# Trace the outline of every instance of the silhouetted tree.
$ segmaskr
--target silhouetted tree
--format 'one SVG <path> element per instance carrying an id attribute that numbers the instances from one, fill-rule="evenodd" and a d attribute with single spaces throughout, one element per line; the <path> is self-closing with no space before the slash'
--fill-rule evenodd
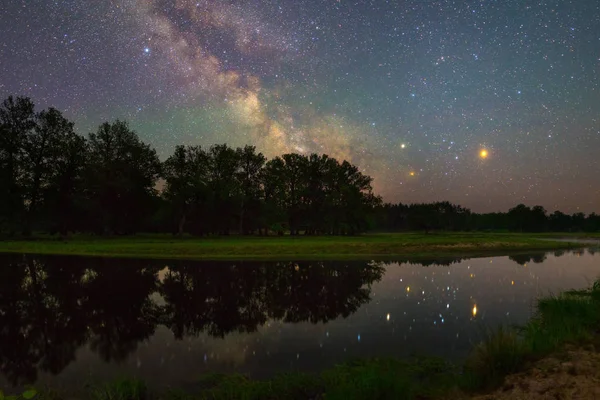
<path id="1" fill-rule="evenodd" d="M 237 204 L 241 195 L 241 190 L 238 180 L 236 179 L 239 165 L 237 152 L 229 146 L 224 144 L 212 146 L 208 152 L 209 156 L 208 181 L 210 198 L 210 212 L 209 216 L 211 224 L 211 231 L 215 233 L 228 235 L 235 219 L 235 213 L 238 209 Z"/>
<path id="2" fill-rule="evenodd" d="M 261 210 L 262 191 L 261 182 L 261 172 L 265 164 L 266 159 L 262 153 L 257 153 L 255 146 L 246 146 L 236 150 L 239 167 L 236 176 L 240 189 L 239 233 L 246 234 L 260 227 L 259 217 Z"/>
<path id="3" fill-rule="evenodd" d="M 183 235 L 185 225 L 191 215 L 197 214 L 199 208 L 205 206 L 209 196 L 208 189 L 209 179 L 208 175 L 209 161 L 209 155 L 199 146 L 177 146 L 173 155 L 166 160 L 163 167 L 163 172 L 166 182 L 166 187 L 164 192 L 164 196 L 170 203 L 177 222 L 177 234 Z M 199 225 L 203 222 L 196 218 L 195 224 Z"/>
<path id="4" fill-rule="evenodd" d="M 37 114 L 35 128 L 25 137 L 23 157 L 25 165 L 24 172 L 24 197 L 26 208 L 26 216 L 23 229 L 25 233 L 29 234 L 35 221 L 54 219 L 53 225 L 64 234 L 69 227 L 71 220 L 69 210 L 73 210 L 75 206 L 74 197 L 78 181 L 80 178 L 86 155 L 85 140 L 74 133 L 74 124 L 63 116 L 58 110 L 51 108 Z"/>
<path id="5" fill-rule="evenodd" d="M 160 171 L 161 165 L 155 150 L 148 145 L 140 141 L 136 133 L 130 129 L 127 123 L 118 120 L 112 123 L 103 123 L 96 132 L 89 135 L 89 152 L 85 178 L 88 209 L 91 219 L 91 223 L 99 233 L 133 233 L 143 228 L 144 218 L 148 213 L 148 206 L 156 192 L 155 187 Z"/>
<path id="6" fill-rule="evenodd" d="M 25 195 L 24 184 L 26 164 L 24 158 L 24 149 L 27 138 L 36 126 L 33 102 L 29 98 L 19 97 L 15 98 L 10 96 L 0 105 L 0 179 L 1 183 L 0 188 L 0 229 L 3 227 L 13 234 L 21 224 L 21 220 L 25 207 Z"/>

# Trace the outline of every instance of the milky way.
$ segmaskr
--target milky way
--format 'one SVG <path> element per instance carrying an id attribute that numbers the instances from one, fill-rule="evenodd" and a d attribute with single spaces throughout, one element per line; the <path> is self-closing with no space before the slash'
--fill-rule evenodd
<path id="1" fill-rule="evenodd" d="M 479 211 L 504 210 L 520 202 L 571 212 L 600 212 L 600 3 L 595 0 L 559 1 L 423 1 L 267 0 L 235 1 L 179 0 L 25 1 L 7 0 L 0 11 L 0 96 L 12 94 L 31 96 L 39 107 L 56 106 L 75 121 L 78 131 L 85 135 L 106 119 L 127 118 L 143 140 L 152 144 L 165 159 L 177 144 L 253 144 L 270 157 L 286 152 L 323 153 L 350 161 L 375 178 L 374 187 L 388 201 L 407 202 L 449 200 Z"/>

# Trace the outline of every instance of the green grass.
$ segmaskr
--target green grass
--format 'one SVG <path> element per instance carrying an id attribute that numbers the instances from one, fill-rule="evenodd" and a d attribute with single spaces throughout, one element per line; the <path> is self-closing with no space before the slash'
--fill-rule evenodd
<path id="1" fill-rule="evenodd" d="M 45 237 L 41 237 L 34 240 L 18 240 L 0 241 L 0 252 L 73 255 L 86 256 L 121 257 L 175 259 L 316 259 L 382 258 L 399 256 L 424 257 L 431 257 L 433 252 L 438 257 L 458 255 L 475 256 L 500 255 L 508 251 L 525 251 L 580 247 L 580 244 L 547 240 L 539 240 L 540 237 L 562 237 L 561 233 L 550 235 L 499 233 L 435 233 L 431 234 L 413 233 L 369 234 L 351 237 L 335 237 L 331 236 L 317 237 L 242 237 L 238 236 L 224 237 L 196 238 L 188 237 L 179 239 L 169 235 L 141 235 L 129 237 L 108 238 L 85 236 L 74 236 L 67 241 Z"/>
<path id="2" fill-rule="evenodd" d="M 507 374 L 515 373 L 527 367 L 528 363 L 560 350 L 567 344 L 581 345 L 598 342 L 600 329 L 600 279 L 592 284 L 591 289 L 580 291 L 569 291 L 556 296 L 549 296 L 538 300 L 535 316 L 524 326 L 510 329 L 501 328 L 487 336 L 485 340 L 475 347 L 465 366 L 465 385 L 472 389 L 482 389 L 491 388 L 499 384 Z"/>
<path id="3" fill-rule="evenodd" d="M 206 375 L 197 382 L 197 388 L 193 394 L 175 390 L 151 394 L 143 383 L 137 380 L 123 380 L 89 388 L 83 393 L 79 393 L 76 397 L 81 399 L 98 400 L 267 400 L 285 399 L 294 400 L 317 399 L 339 400 L 378 399 L 390 399 L 405 400 L 438 397 L 454 389 L 456 374 L 453 366 L 440 359 L 419 358 L 412 360 L 379 359 L 359 360 L 334 367 L 318 375 L 296 373 L 279 375 L 269 380 L 253 380 L 241 375 Z M 48 396 L 42 391 L 38 400 L 63 400 L 54 394 Z"/>
<path id="4" fill-rule="evenodd" d="M 94 400 L 146 400 L 149 398 L 147 389 L 144 382 L 137 380 L 129 380 L 125 379 L 100 386 L 95 386 L 91 388 L 91 398 Z"/>

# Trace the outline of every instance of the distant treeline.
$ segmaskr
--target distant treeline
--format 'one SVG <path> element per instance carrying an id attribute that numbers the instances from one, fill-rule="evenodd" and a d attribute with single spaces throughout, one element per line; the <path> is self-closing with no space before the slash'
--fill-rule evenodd
<path id="1" fill-rule="evenodd" d="M 141 141 L 124 121 L 105 122 L 86 138 L 74 133 L 74 124 L 53 107 L 37 113 L 31 99 L 10 96 L 0 106 L 0 233 L 4 235 L 29 235 L 34 231 L 51 233 L 88 232 L 99 234 L 132 234 L 138 232 L 170 232 L 176 234 L 283 234 L 287 232 L 293 235 L 355 234 L 371 230 L 435 230 L 596 231 L 600 229 L 600 216 L 577 214 L 570 216 L 557 212 L 548 216 L 543 208 L 520 205 L 506 213 L 478 214 L 447 202 L 414 205 L 386 204 L 372 190 L 372 179 L 347 161 L 340 162 L 326 155 L 287 154 L 268 160 L 252 146 L 234 149 L 224 144 L 205 148 L 198 146 L 177 146 L 173 154 L 164 162 L 160 161 L 154 149 Z"/>
<path id="2" fill-rule="evenodd" d="M 555 232 L 596 232 L 600 230 L 600 215 L 593 213 L 587 216 L 583 213 L 577 213 L 570 215 L 557 211 L 550 214 L 541 206 L 529 207 L 521 203 L 507 212 L 486 213 L 482 214 L 474 213 L 467 209 L 447 202 L 435 202 L 437 203 L 408 205 L 400 204 L 385 204 L 374 208 L 375 219 L 373 225 L 377 230 L 394 231 L 420 230 L 429 231 L 441 230 L 446 231 L 468 231 L 472 230 L 491 231 L 538 232 L 550 231 Z"/>

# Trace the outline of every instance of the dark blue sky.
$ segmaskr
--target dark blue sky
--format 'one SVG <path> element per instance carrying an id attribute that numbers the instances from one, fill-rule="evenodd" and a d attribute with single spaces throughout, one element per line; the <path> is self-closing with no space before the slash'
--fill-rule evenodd
<path id="1" fill-rule="evenodd" d="M 127 118 L 143 140 L 153 144 L 164 159 L 177 144 L 254 144 L 269 157 L 285 152 L 324 153 L 355 163 L 375 178 L 375 188 L 386 200 L 403 202 L 449 200 L 479 211 L 504 210 L 518 202 L 571 212 L 600 212 L 600 3 L 596 0 L 559 1 L 424 1 L 266 0 L 236 1 L 178 0 L 28 1 L 6 0 L 0 14 L 0 95 L 30 95 L 41 108 L 53 105 L 75 120 L 78 131 L 85 135 L 106 119 Z M 482 149 L 489 151 L 486 159 L 479 156 Z"/>

